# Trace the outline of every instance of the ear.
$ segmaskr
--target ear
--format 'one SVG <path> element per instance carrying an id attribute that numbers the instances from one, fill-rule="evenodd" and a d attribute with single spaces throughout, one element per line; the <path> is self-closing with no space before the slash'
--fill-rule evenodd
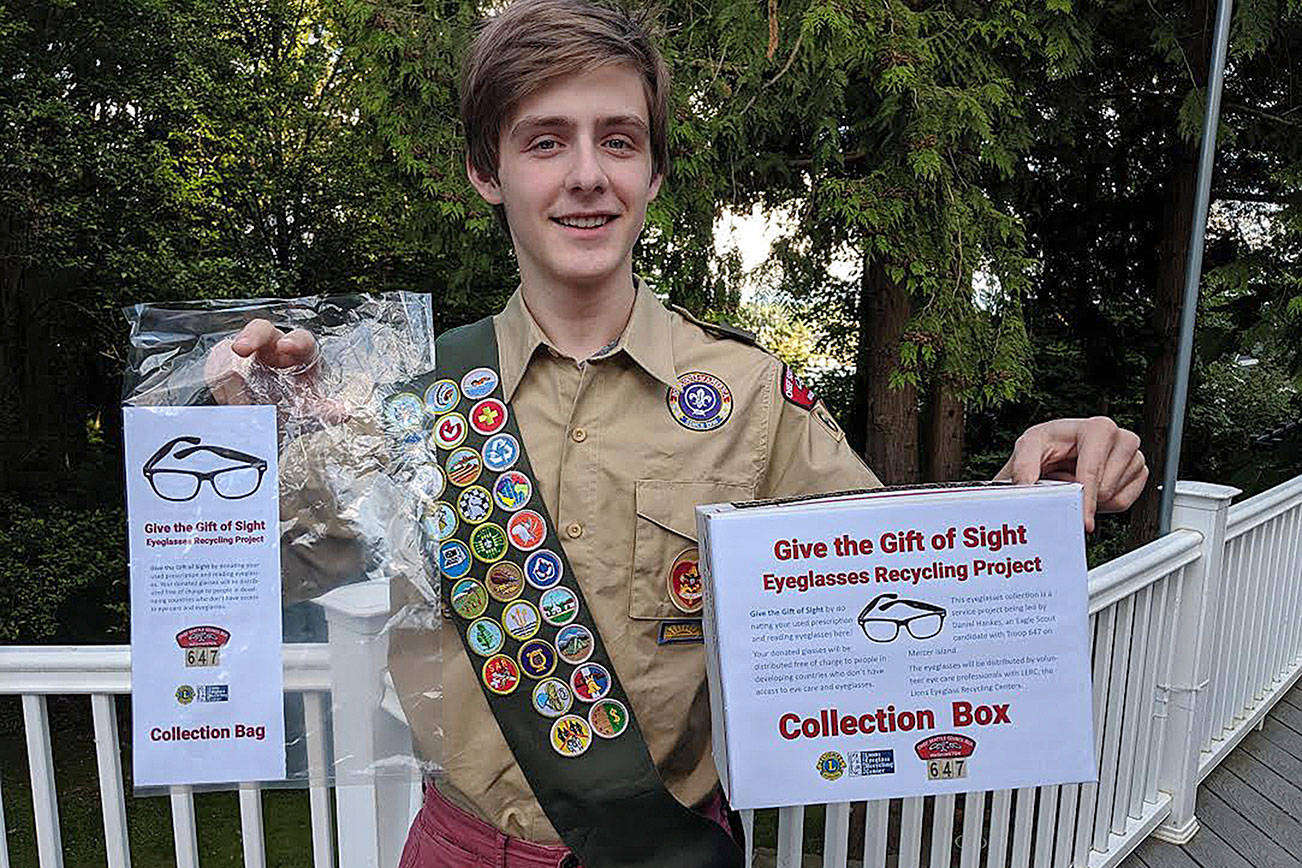
<path id="1" fill-rule="evenodd" d="M 649 187 L 648 202 L 652 201 L 656 198 L 664 180 L 664 176 L 662 173 L 654 174 L 651 179 Z"/>
<path id="2" fill-rule="evenodd" d="M 468 179 L 482 198 L 490 205 L 499 205 L 503 203 L 503 198 L 499 181 L 495 176 L 482 173 L 472 164 L 468 153 L 465 164 Z"/>

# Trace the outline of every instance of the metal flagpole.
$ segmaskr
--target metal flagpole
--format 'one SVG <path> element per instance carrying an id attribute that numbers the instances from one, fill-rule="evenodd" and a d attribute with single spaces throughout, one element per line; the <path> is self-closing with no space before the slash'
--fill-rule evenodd
<path id="1" fill-rule="evenodd" d="M 1213 166 L 1233 0 L 1220 0 L 1217 14 L 1214 48 L 1208 84 L 1208 90 L 1201 144 L 1193 227 L 1186 265 L 1186 277 L 1180 321 L 1180 332 L 1171 421 L 1166 449 L 1160 516 L 1160 534 L 1169 533 L 1177 478 L 1187 400 L 1195 325 Z"/>

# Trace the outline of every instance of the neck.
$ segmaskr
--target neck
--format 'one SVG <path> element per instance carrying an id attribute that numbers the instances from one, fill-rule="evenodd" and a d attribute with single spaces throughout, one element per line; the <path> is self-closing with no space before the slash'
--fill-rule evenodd
<path id="1" fill-rule="evenodd" d="M 584 360 L 619 337 L 625 328 L 631 315 L 635 297 L 635 288 L 630 269 L 608 280 L 588 285 L 573 285 L 526 276 L 522 283 L 521 293 L 528 310 L 553 346 L 564 355 L 577 360 Z"/>

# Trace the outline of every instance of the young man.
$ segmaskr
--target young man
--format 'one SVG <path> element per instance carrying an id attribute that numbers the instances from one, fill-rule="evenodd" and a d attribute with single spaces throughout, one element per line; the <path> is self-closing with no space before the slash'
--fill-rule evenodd
<path id="1" fill-rule="evenodd" d="M 695 504 L 873 487 L 880 483 L 849 448 L 834 420 L 781 363 L 737 334 L 667 308 L 634 276 L 630 255 L 667 170 L 667 71 L 644 26 L 624 13 L 580 0 L 518 0 L 487 23 L 470 49 L 461 84 L 469 179 L 481 196 L 504 214 L 520 270 L 521 286 L 484 334 L 496 343 L 495 394 L 509 410 L 532 469 L 533 507 L 551 522 L 570 587 L 575 587 L 637 725 L 613 742 L 633 768 L 646 753 L 655 767 L 628 793 L 603 775 L 603 767 L 557 764 L 566 744 L 529 743 L 514 710 L 499 708 L 483 656 L 465 638 L 466 624 L 450 612 L 440 634 L 398 629 L 391 636 L 391 672 L 405 703 L 418 754 L 435 755 L 440 737 L 446 778 L 427 788 L 425 805 L 413 826 L 401 866 L 554 866 L 588 864 L 736 865 L 736 850 L 718 841 L 727 819 L 710 753 L 709 717 L 695 578 Z M 1137 497 L 1148 474 L 1135 435 L 1099 418 L 1039 424 L 1022 435 L 1001 476 L 1028 483 L 1043 476 L 1079 479 L 1086 488 L 1086 525 L 1092 529 L 1095 510 L 1124 510 Z M 300 331 L 285 335 L 263 320 L 244 328 L 229 351 L 282 367 L 304 363 L 314 355 L 312 336 Z M 219 352 L 210 365 L 217 400 L 240 402 L 243 384 Z M 673 811 L 673 799 L 714 820 L 708 829 Z M 402 605 L 430 605 L 411 586 L 395 594 Z M 442 688 L 441 722 L 424 697 Z M 442 656 L 442 685 L 431 683 L 430 661 Z M 579 725 L 576 746 L 600 743 Z M 449 481 L 447 499 L 466 489 Z"/>

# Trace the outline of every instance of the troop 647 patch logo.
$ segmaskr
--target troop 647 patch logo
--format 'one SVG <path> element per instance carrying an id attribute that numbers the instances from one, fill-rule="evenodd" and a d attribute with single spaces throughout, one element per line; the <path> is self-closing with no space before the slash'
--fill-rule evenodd
<path id="1" fill-rule="evenodd" d="M 947 780 L 967 777 L 970 758 L 976 747 L 976 741 L 968 736 L 951 733 L 932 735 L 916 743 L 914 748 L 916 755 L 926 764 L 927 780 Z"/>

